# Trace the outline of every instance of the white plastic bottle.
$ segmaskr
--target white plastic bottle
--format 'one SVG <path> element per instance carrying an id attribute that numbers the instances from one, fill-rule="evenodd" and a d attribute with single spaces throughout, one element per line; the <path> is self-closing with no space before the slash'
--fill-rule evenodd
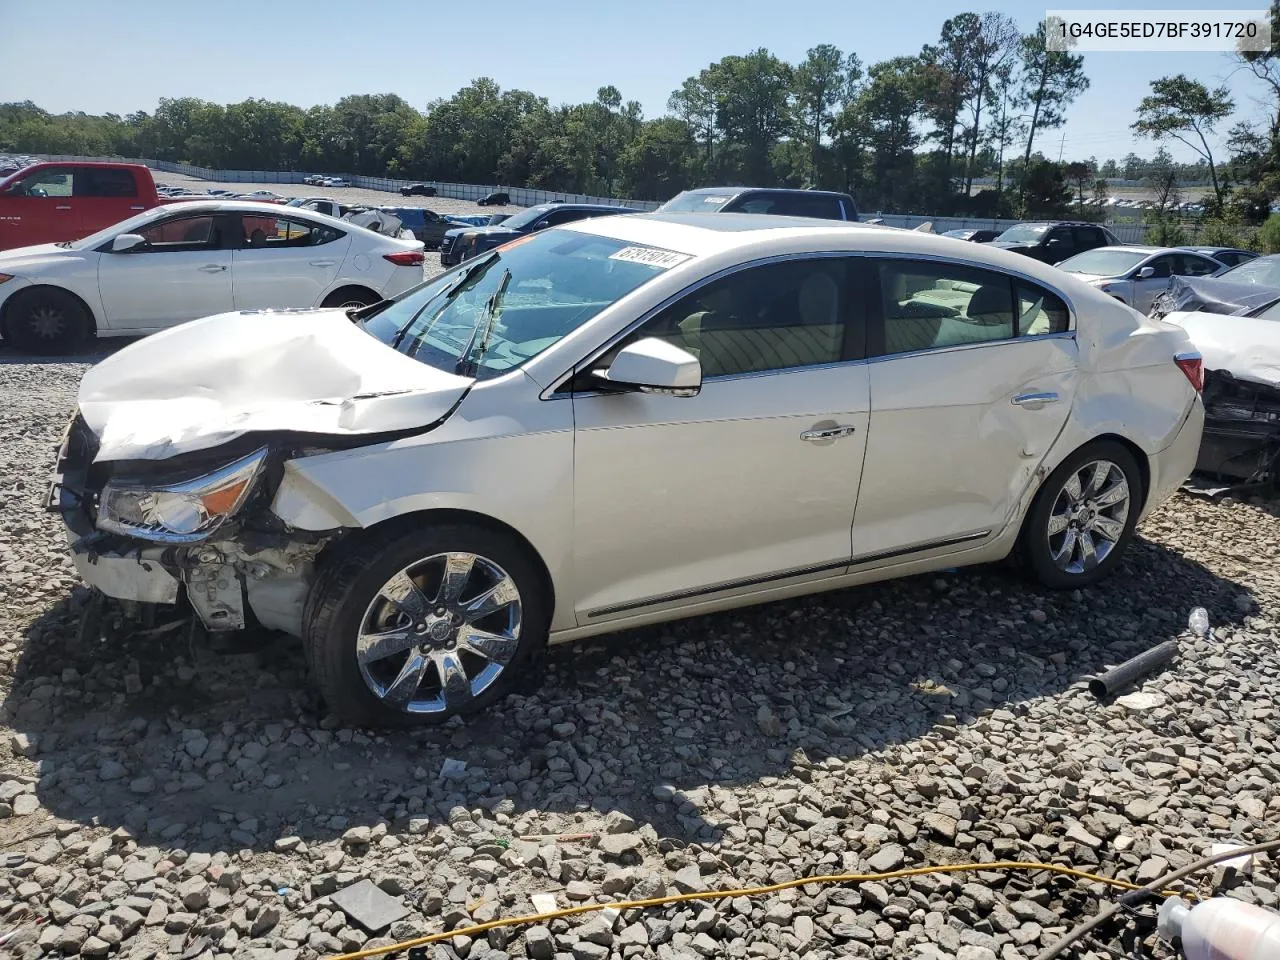
<path id="1" fill-rule="evenodd" d="M 1265 908 L 1224 897 L 1215 898 L 1192 905 L 1177 896 L 1166 900 L 1159 910 L 1158 933 L 1165 940 L 1180 938 L 1183 953 L 1188 960 L 1280 960 L 1280 914 Z"/>

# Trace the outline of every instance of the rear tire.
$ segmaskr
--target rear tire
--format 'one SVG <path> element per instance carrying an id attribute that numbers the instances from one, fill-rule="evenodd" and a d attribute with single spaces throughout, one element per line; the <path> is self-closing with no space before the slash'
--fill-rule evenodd
<path id="1" fill-rule="evenodd" d="M 70 352 L 86 339 L 91 327 L 88 311 L 78 298 L 66 291 L 52 287 L 38 287 L 17 293 L 8 303 L 6 313 L 5 335 L 8 340 L 25 353 L 58 355 Z"/>
<path id="2" fill-rule="evenodd" d="M 372 292 L 363 288 L 342 288 L 330 294 L 321 304 L 322 308 L 357 308 L 371 305 L 378 302 L 382 299 Z"/>
<path id="3" fill-rule="evenodd" d="M 432 725 L 480 711 L 518 689 L 528 689 L 540 679 L 550 619 L 549 601 L 538 569 L 524 547 L 499 532 L 473 525 L 451 523 L 387 532 L 334 558 L 322 571 L 309 596 L 304 617 L 304 646 L 316 682 L 330 709 L 351 724 L 372 727 Z M 454 570 L 452 592 L 446 582 L 445 571 Z M 487 596 L 482 616 L 476 602 Z M 444 680 L 447 673 L 454 681 L 446 691 Z"/>
<path id="4" fill-rule="evenodd" d="M 1018 551 L 1026 566 L 1043 585 L 1054 590 L 1069 590 L 1091 585 L 1111 575 L 1131 541 L 1145 495 L 1140 469 L 1132 453 L 1120 443 L 1102 440 L 1089 443 L 1072 454 L 1046 479 L 1027 513 L 1019 539 Z"/>

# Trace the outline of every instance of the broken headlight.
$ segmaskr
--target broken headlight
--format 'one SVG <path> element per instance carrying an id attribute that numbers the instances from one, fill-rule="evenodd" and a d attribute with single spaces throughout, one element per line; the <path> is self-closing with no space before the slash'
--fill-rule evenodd
<path id="1" fill-rule="evenodd" d="M 176 484 L 154 486 L 112 481 L 105 486 L 100 496 L 97 525 L 100 529 L 143 539 L 165 542 L 188 542 L 202 540 L 237 512 L 249 494 L 265 460 L 267 451 L 266 447 L 208 474 Z"/>

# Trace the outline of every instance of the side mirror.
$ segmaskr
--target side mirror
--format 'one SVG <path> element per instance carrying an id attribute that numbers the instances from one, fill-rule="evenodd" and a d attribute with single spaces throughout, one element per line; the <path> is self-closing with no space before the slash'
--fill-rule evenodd
<path id="1" fill-rule="evenodd" d="M 1051 247 L 1058 246 L 1062 245 L 1063 242 L 1061 238 L 1051 238 L 1046 241 L 1046 246 Z"/>
<path id="2" fill-rule="evenodd" d="M 1145 279 L 1153 277 L 1155 273 L 1154 266 L 1142 266 L 1137 273 L 1136 279 Z"/>
<path id="3" fill-rule="evenodd" d="M 636 388 L 642 392 L 684 397 L 694 396 L 699 392 L 702 381 L 700 362 L 695 356 L 677 346 L 656 338 L 645 338 L 629 345 L 618 353 L 609 368 L 601 374 L 610 384 Z"/>
<path id="4" fill-rule="evenodd" d="M 112 239 L 111 252 L 116 253 L 122 253 L 131 251 L 139 248 L 147 243 L 146 238 L 137 234 L 129 234 L 128 233 L 118 235 Z"/>

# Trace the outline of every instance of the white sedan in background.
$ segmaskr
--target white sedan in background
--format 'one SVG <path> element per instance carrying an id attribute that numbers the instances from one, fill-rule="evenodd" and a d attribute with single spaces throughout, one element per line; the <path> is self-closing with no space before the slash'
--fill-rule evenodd
<path id="1" fill-rule="evenodd" d="M 61 353 L 86 338 L 146 334 L 193 319 L 234 310 L 363 306 L 396 296 L 422 281 L 423 245 L 420 241 L 390 237 L 312 211 L 244 201 L 192 201 L 158 207 L 78 241 L 18 248 L 0 253 L 0 336 L 24 350 Z"/>
<path id="2" fill-rule="evenodd" d="M 1100 247 L 1076 255 L 1057 264 L 1057 268 L 1072 274 L 1144 314 L 1149 313 L 1154 299 L 1168 289 L 1172 276 L 1200 277 L 1211 276 L 1227 269 L 1224 265 L 1211 257 L 1193 251 L 1154 246 L 1124 245 Z"/>

